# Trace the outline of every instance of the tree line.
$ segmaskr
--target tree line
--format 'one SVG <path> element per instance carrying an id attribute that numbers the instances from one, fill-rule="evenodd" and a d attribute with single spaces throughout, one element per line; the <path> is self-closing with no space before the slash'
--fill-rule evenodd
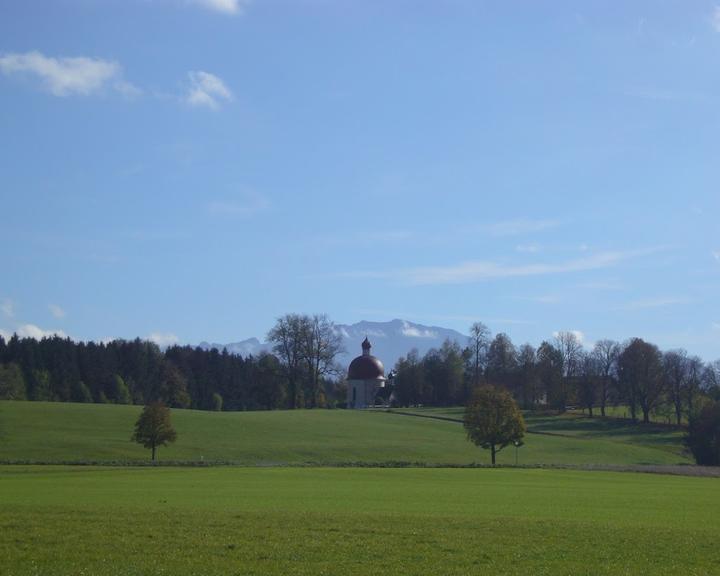
<path id="1" fill-rule="evenodd" d="M 342 406 L 345 401 L 344 369 L 337 364 L 337 356 L 344 352 L 340 333 L 326 315 L 287 314 L 279 318 L 267 335 L 273 353 L 244 357 L 224 352 L 176 345 L 163 351 L 151 342 L 140 340 L 116 340 L 107 343 L 77 342 L 56 336 L 39 340 L 13 336 L 7 341 L 0 336 L 0 399 L 15 399 L 146 404 L 158 400 L 172 407 L 218 410 L 243 410 Z M 661 351 L 658 347 L 637 337 L 622 343 L 602 339 L 587 350 L 574 332 L 561 332 L 537 347 L 527 344 L 516 346 L 504 332 L 493 336 L 483 323 L 474 323 L 466 346 L 449 340 L 421 357 L 415 349 L 395 363 L 392 385 L 383 390 L 384 400 L 403 406 L 415 405 L 444 406 L 466 404 L 479 384 L 491 384 L 508 390 L 523 409 L 545 408 L 562 411 L 573 405 L 604 416 L 609 406 L 625 405 L 629 418 L 648 422 L 652 413 L 679 424 L 688 420 L 708 397 L 720 401 L 720 361 L 706 363 L 682 350 Z"/>
<path id="2" fill-rule="evenodd" d="M 649 422 L 652 413 L 679 425 L 696 413 L 705 399 L 720 401 L 720 360 L 707 363 L 681 349 L 662 351 L 655 345 L 636 337 L 622 343 L 611 340 L 600 340 L 589 349 L 585 348 L 577 334 L 570 332 L 558 332 L 552 340 L 544 341 L 537 347 L 527 344 L 516 346 L 507 334 L 500 333 L 492 337 L 488 328 L 479 322 L 472 325 L 468 346 L 462 347 L 455 342 L 447 341 L 438 349 L 432 349 L 421 358 L 415 349 L 399 360 L 395 367 L 393 402 L 401 406 L 419 405 L 440 406 L 466 404 L 477 386 L 484 384 L 499 386 L 509 391 L 523 409 L 547 408 L 562 412 L 572 406 L 584 408 L 592 416 L 598 412 L 604 417 L 609 406 L 626 406 L 628 418 Z"/>
<path id="3" fill-rule="evenodd" d="M 6 341 L 0 338 L 0 398 L 46 401 L 143 404 L 158 400 L 172 407 L 210 409 L 276 408 L 282 401 L 278 379 L 279 367 L 275 358 L 243 358 L 214 350 L 175 346 L 163 351 L 153 343 L 138 339 L 130 341 L 116 340 L 108 343 L 78 342 L 56 336 L 39 340 L 15 336 Z"/>

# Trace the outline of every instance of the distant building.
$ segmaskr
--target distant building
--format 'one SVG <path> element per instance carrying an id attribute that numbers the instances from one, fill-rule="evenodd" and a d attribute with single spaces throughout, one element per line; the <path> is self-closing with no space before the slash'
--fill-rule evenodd
<path id="1" fill-rule="evenodd" d="M 385 386 L 384 366 L 380 360 L 370 354 L 371 345 L 367 337 L 362 343 L 362 355 L 355 358 L 349 365 L 347 379 L 347 408 L 364 408 L 373 406 L 378 389 Z"/>

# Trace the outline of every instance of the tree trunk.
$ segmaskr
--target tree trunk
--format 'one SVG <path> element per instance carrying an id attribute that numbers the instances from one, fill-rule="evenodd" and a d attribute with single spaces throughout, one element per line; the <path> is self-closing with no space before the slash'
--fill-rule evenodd
<path id="1" fill-rule="evenodd" d="M 589 406 L 589 417 L 592 418 L 593 418 L 593 407 L 591 406 Z"/>
<path id="2" fill-rule="evenodd" d="M 152 461 L 155 461 L 156 459 L 156 446 L 154 443 L 152 446 Z"/>
<path id="3" fill-rule="evenodd" d="M 495 466 L 496 462 L 496 449 L 495 444 L 491 444 L 491 455 L 492 465 Z"/>
<path id="4" fill-rule="evenodd" d="M 643 421 L 646 425 L 647 424 L 650 422 L 649 417 L 649 409 L 647 409 L 643 408 Z"/>

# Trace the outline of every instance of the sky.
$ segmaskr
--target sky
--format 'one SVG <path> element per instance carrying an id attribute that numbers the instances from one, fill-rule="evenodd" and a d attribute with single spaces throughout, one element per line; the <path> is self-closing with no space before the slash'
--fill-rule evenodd
<path id="1" fill-rule="evenodd" d="M 475 320 L 520 342 L 539 343 L 561 330 L 578 330 L 587 346 L 602 338 L 642 337 L 666 349 L 682 347 L 709 360 L 720 357 L 720 73 L 720 3 L 683 0 L 632 1 L 322 0 L 7 0 L 0 3 L 0 332 L 34 336 L 57 333 L 84 340 L 144 337 L 162 344 L 235 341 L 265 334 L 284 312 L 326 313 L 337 323 L 398 318 L 467 331 Z"/>

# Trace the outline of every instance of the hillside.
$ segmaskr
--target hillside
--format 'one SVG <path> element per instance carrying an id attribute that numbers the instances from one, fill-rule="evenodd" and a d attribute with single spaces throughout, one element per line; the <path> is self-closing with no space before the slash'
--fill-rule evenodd
<path id="1" fill-rule="evenodd" d="M 213 412 L 173 410 L 172 417 L 179 436 L 176 444 L 159 450 L 161 460 L 222 461 L 250 464 L 346 463 L 351 462 L 422 462 L 432 464 L 452 464 L 487 463 L 488 454 L 467 442 L 461 425 L 457 422 L 375 411 L 311 410 L 251 412 Z M 39 462 L 141 460 L 148 459 L 148 451 L 129 441 L 140 407 L 132 406 L 0 401 L 0 461 L 34 461 Z M 587 418 L 552 418 L 529 422 L 530 433 L 518 454 L 520 464 L 636 465 L 641 464 L 685 464 L 691 461 L 682 452 L 679 434 L 660 429 L 636 431 L 618 427 L 598 430 L 588 426 Z M 499 464 L 515 462 L 515 450 L 507 449 L 499 454 Z"/>

